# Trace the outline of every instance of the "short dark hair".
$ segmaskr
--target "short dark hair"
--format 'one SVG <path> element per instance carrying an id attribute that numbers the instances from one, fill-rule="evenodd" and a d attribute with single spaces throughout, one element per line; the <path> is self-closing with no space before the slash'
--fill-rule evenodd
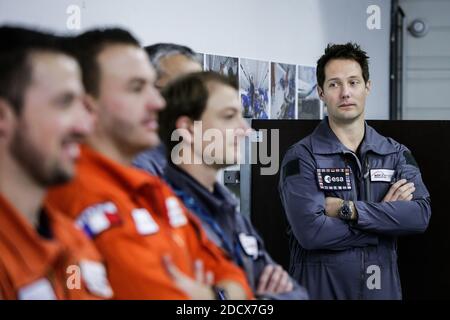
<path id="1" fill-rule="evenodd" d="M 366 84 L 369 79 L 369 74 L 368 57 L 366 52 L 357 44 L 349 42 L 345 44 L 328 44 L 323 55 L 322 55 L 317 62 L 316 77 L 317 75 L 317 84 L 322 89 L 325 81 L 325 68 L 327 63 L 331 60 L 338 59 L 349 60 L 353 60 L 357 62 L 360 66 L 362 70 L 362 75 Z"/>
<path id="2" fill-rule="evenodd" d="M 165 57 L 179 54 L 184 56 L 192 60 L 197 61 L 197 57 L 196 53 L 189 47 L 173 43 L 158 43 L 151 45 L 147 46 L 144 48 L 146 51 L 152 64 L 156 70 L 158 77 L 161 73 L 160 66 L 160 60 Z"/>
<path id="3" fill-rule="evenodd" d="M 32 76 L 32 65 L 30 59 L 31 54 L 39 52 L 45 52 L 69 54 L 63 50 L 62 43 L 62 38 L 48 33 L 15 26 L 0 26 L 0 97 L 6 100 L 13 108 L 17 115 L 21 113 L 23 102 L 23 95 L 26 89 L 30 84 Z"/>
<path id="4" fill-rule="evenodd" d="M 82 73 L 82 79 L 86 92 L 94 96 L 98 96 L 99 92 L 100 74 L 100 68 L 97 59 L 100 52 L 110 45 L 123 44 L 140 47 L 139 41 L 129 32 L 123 29 L 117 28 L 106 28 L 102 29 L 93 29 L 85 32 L 71 39 L 67 42 L 67 49 L 73 53 L 77 59 L 81 67 Z"/>
<path id="5" fill-rule="evenodd" d="M 189 73 L 176 79 L 163 89 L 162 94 L 166 101 L 166 107 L 159 115 L 160 131 L 160 135 L 167 148 L 169 154 L 174 146 L 179 142 L 171 140 L 172 133 L 176 128 L 176 122 L 180 116 L 186 116 L 195 121 L 200 119 L 205 110 L 210 93 L 207 85 L 216 84 L 222 84 L 238 90 L 238 86 L 235 80 L 231 78 L 212 71 Z"/>

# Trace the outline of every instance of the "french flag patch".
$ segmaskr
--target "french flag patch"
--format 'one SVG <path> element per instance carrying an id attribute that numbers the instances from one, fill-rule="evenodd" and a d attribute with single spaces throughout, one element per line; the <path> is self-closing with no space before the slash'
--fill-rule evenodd
<path id="1" fill-rule="evenodd" d="M 118 214 L 118 210 L 115 204 L 111 202 L 106 202 L 91 206 L 83 210 L 76 222 L 79 227 L 91 238 L 93 238 L 112 227 L 121 224 L 121 219 Z"/>

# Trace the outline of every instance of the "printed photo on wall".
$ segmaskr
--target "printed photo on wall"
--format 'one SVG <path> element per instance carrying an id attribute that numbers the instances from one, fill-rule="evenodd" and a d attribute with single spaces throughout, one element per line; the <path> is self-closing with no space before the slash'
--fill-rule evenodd
<path id="1" fill-rule="evenodd" d="M 205 59 L 205 66 L 204 71 L 214 71 L 226 76 L 233 78 L 238 84 L 238 58 L 223 56 L 206 54 Z"/>
<path id="2" fill-rule="evenodd" d="M 267 62 L 249 59 L 240 59 L 239 84 L 240 90 L 239 90 L 242 103 L 244 110 L 244 117 L 259 119 L 269 119 L 269 62 Z"/>
<path id="3" fill-rule="evenodd" d="M 308 66 L 303 66 L 299 65 L 297 74 L 298 76 L 298 80 L 297 84 L 298 90 L 298 104 L 297 119 L 321 119 L 323 116 L 322 103 L 318 95 L 317 91 L 316 68 Z"/>
<path id="4" fill-rule="evenodd" d="M 296 76 L 296 65 L 277 63 L 272 62 L 271 65 L 271 119 L 295 119 Z"/>

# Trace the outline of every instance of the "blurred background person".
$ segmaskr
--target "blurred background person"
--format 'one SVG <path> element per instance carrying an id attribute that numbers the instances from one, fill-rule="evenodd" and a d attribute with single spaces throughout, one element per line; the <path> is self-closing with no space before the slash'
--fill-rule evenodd
<path id="1" fill-rule="evenodd" d="M 188 47 L 172 43 L 159 43 L 145 47 L 145 49 L 156 72 L 156 77 L 155 86 L 158 90 L 162 89 L 171 81 L 182 75 L 194 72 L 202 71 L 202 66 L 198 60 L 195 52 Z M 139 154 L 133 162 L 136 167 L 143 169 L 154 175 L 162 176 L 164 168 L 167 164 L 166 155 L 166 149 L 164 143 L 160 143 L 157 147 L 149 149 Z"/>
<path id="2" fill-rule="evenodd" d="M 42 204 L 47 188 L 69 181 L 75 175 L 75 162 L 80 154 L 79 143 L 92 129 L 92 121 L 82 102 L 83 90 L 79 67 L 75 59 L 60 50 L 58 38 L 48 34 L 17 27 L 2 26 L 0 32 L 0 227 L 0 299 L 88 299 L 109 298 L 113 295 L 100 256 L 91 242 L 76 228 L 71 220 L 50 206 Z"/>
<path id="3" fill-rule="evenodd" d="M 168 85 L 163 91 L 167 104 L 160 116 L 161 134 L 168 149 L 169 164 L 165 168 L 164 177 L 185 205 L 200 218 L 209 238 L 224 250 L 237 265 L 244 269 L 255 296 L 265 299 L 307 299 L 308 295 L 305 290 L 295 282 L 281 266 L 274 262 L 266 250 L 263 241 L 247 218 L 239 212 L 237 200 L 230 191 L 216 180 L 218 171 L 239 162 L 239 142 L 250 129 L 242 116 L 242 107 L 239 97 L 237 85 L 229 78 L 214 72 L 201 72 L 182 76 Z M 172 141 L 171 137 L 174 131 L 179 131 L 182 141 Z M 195 137 L 203 137 L 201 140 Z"/>

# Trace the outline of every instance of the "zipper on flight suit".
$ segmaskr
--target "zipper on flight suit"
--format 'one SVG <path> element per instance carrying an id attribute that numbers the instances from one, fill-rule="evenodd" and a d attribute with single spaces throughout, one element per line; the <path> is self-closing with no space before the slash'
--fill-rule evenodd
<path id="1" fill-rule="evenodd" d="M 361 185 L 364 187 L 364 198 L 361 200 L 370 201 L 370 168 L 368 156 L 366 155 L 364 163 L 364 172 L 360 161 L 356 154 L 353 152 L 344 151 L 344 154 L 351 154 L 355 160 L 358 166 L 359 171 L 357 172 L 358 178 L 358 182 L 355 181 L 355 186 L 353 194 L 354 194 L 355 201 L 359 200 L 357 196 L 356 189 L 356 185 L 360 186 L 360 180 L 363 179 L 365 183 Z M 361 249 L 361 267 L 360 282 L 360 286 L 359 299 L 361 300 L 364 298 L 365 280 L 366 271 L 364 267 L 365 265 L 365 253 L 363 249 Z M 356 173 L 354 173 L 354 178 L 356 178 Z"/>
<path id="2" fill-rule="evenodd" d="M 357 188 L 359 189 L 359 183 L 357 183 L 357 175 L 359 175 L 359 172 L 353 172 L 353 170 L 352 170 L 353 174 L 353 179 L 354 185 L 352 189 L 353 191 L 353 199 L 350 200 L 355 201 L 359 201 L 356 187 Z M 345 163 L 348 168 L 352 169 L 352 168 L 349 163 L 349 162 L 346 156 L 348 154 L 352 155 L 356 161 L 359 169 L 361 169 L 361 165 L 360 165 L 359 161 L 353 152 L 350 152 L 344 151 L 344 159 Z"/>
<path id="3" fill-rule="evenodd" d="M 370 169 L 369 158 L 367 154 L 366 153 L 365 162 L 365 171 L 364 175 L 365 185 L 365 198 L 364 200 L 369 202 L 372 201 L 371 193 L 370 174 Z"/>
<path id="4" fill-rule="evenodd" d="M 363 200 L 366 201 L 371 201 L 371 194 L 370 173 L 370 168 L 369 157 L 367 153 L 366 153 L 364 161 L 364 173 L 363 177 L 364 181 L 364 194 L 365 196 Z M 364 297 L 364 286 L 367 285 L 364 280 L 366 275 L 366 270 L 364 269 L 365 263 L 364 254 L 365 256 L 365 251 L 361 251 L 362 259 L 361 264 L 362 262 L 362 266 L 361 283 L 362 288 L 361 289 L 361 294 L 360 298 L 363 299 Z"/>

